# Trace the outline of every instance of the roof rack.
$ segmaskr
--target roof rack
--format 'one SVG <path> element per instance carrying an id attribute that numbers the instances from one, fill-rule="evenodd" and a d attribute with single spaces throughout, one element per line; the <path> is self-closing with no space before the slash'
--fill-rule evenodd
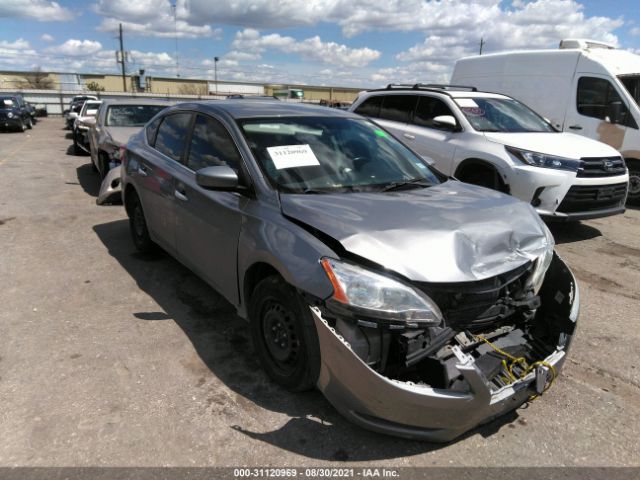
<path id="1" fill-rule="evenodd" d="M 425 84 L 419 83 L 414 85 L 414 88 L 418 89 L 419 88 L 432 88 L 446 90 L 466 90 L 474 92 L 478 91 L 476 87 L 472 86 L 461 85 L 445 84 Z"/>
<path id="2" fill-rule="evenodd" d="M 477 92 L 477 88 L 472 86 L 459 85 L 439 84 L 429 84 L 418 83 L 414 84 L 389 84 L 383 89 L 375 89 L 378 90 L 407 89 L 418 90 L 435 90 L 446 91 L 459 90 Z"/>

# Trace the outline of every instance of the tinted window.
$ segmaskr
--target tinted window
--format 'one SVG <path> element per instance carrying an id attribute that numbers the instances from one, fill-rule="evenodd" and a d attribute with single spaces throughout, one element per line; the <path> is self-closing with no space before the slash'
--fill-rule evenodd
<path id="1" fill-rule="evenodd" d="M 226 129 L 219 121 L 209 117 L 198 115 L 194 127 L 189 154 L 187 161 L 187 166 L 195 171 L 206 167 L 213 166 L 227 165 L 237 172 L 240 160 L 240 156 L 230 135 Z"/>
<path id="2" fill-rule="evenodd" d="M 438 116 L 448 115 L 453 116 L 453 114 L 447 105 L 442 100 L 432 97 L 424 96 L 420 96 L 414 118 L 414 124 L 431 128 L 442 128 L 435 125 L 433 119 Z"/>
<path id="3" fill-rule="evenodd" d="M 185 144 L 190 121 L 192 117 L 190 113 L 180 113 L 167 115 L 162 122 L 158 130 L 155 143 L 155 148 L 162 153 L 175 160 L 180 161 Z"/>
<path id="4" fill-rule="evenodd" d="M 383 96 L 375 96 L 365 100 L 356 110 L 355 108 L 355 113 L 366 116 L 374 117 L 378 117 L 380 113 L 380 108 L 382 104 Z"/>
<path id="5" fill-rule="evenodd" d="M 583 77 L 579 79 L 577 97 L 577 109 L 580 114 L 591 117 L 602 119 L 608 118 L 612 123 L 627 124 L 631 119 L 629 112 L 622 99 L 611 83 L 605 79 L 590 77 Z"/>
<path id="6" fill-rule="evenodd" d="M 384 97 L 383 105 L 380 112 L 380 118 L 400 122 L 409 122 L 417 102 L 417 96 L 413 95 L 389 95 Z"/>
<path id="7" fill-rule="evenodd" d="M 546 121 L 536 113 L 523 104 L 513 99 L 487 98 L 475 97 L 473 98 L 458 98 L 454 100 L 473 128 L 478 131 L 491 132 L 555 132 L 554 128 Z"/>

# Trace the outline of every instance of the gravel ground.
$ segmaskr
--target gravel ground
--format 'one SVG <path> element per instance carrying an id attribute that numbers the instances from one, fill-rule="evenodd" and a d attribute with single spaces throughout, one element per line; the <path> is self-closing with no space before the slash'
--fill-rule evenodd
<path id="1" fill-rule="evenodd" d="M 71 142 L 60 118 L 48 118 L 26 133 L 0 133 L 0 371 L 0 466 L 307 466 L 311 465 L 446 466 L 640 466 L 640 328 L 640 210 L 629 210 L 623 215 L 568 225 L 552 226 L 559 250 L 577 276 L 581 289 L 582 311 L 578 333 L 562 376 L 542 398 L 450 444 L 440 445 L 402 440 L 365 431 L 346 422 L 318 392 L 293 395 L 269 383 L 253 354 L 246 325 L 235 316 L 232 308 L 200 280 L 167 255 L 148 260 L 135 255 L 122 206 L 95 206 L 99 182 L 86 156 L 71 156 Z"/>

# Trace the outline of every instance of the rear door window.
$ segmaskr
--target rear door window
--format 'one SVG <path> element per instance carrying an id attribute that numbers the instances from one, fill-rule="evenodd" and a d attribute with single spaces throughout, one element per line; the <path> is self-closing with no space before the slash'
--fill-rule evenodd
<path id="1" fill-rule="evenodd" d="M 380 118 L 394 121 L 407 123 L 410 122 L 417 103 L 417 96 L 413 95 L 389 95 L 384 97 L 384 99 L 380 113 Z"/>
<path id="2" fill-rule="evenodd" d="M 154 146 L 156 150 L 164 154 L 173 160 L 180 161 L 185 147 L 188 132 L 192 117 L 192 113 L 177 113 L 167 115 L 162 121 L 158 130 Z"/>
<path id="3" fill-rule="evenodd" d="M 367 99 L 359 106 L 355 109 L 355 113 L 365 116 L 372 117 L 379 117 L 380 113 L 380 108 L 382 104 L 383 96 L 374 96 Z"/>

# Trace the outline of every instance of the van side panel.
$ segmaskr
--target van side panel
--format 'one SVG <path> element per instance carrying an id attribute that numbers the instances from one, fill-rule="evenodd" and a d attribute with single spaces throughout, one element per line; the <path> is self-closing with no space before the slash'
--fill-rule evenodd
<path id="1" fill-rule="evenodd" d="M 551 52 L 521 52 L 478 56 L 461 59 L 456 63 L 451 81 L 452 84 L 463 84 L 476 86 L 479 90 L 505 94 L 517 99 L 551 121 L 554 126 L 563 130 L 565 115 L 569 99 L 573 98 L 573 78 L 580 55 L 579 51 L 553 51 Z"/>

